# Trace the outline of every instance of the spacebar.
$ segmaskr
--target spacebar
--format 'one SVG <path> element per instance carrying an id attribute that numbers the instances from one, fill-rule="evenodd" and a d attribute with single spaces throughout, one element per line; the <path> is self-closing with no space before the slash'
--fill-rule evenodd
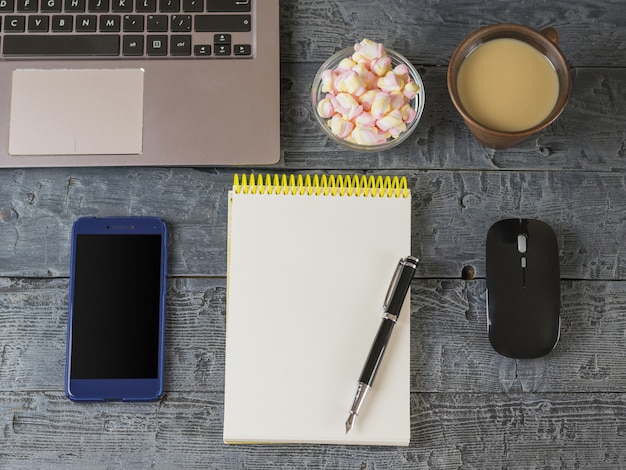
<path id="1" fill-rule="evenodd" d="M 4 35 L 3 56 L 118 56 L 120 49 L 120 39 L 118 35 L 97 35 Z"/>

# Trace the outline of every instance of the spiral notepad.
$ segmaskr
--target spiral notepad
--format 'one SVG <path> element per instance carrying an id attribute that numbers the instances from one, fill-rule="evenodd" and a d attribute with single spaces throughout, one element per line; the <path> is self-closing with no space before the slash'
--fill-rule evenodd
<path id="1" fill-rule="evenodd" d="M 353 429 L 346 436 L 344 424 L 351 406 L 359 376 L 382 317 L 382 306 L 389 283 L 399 259 L 411 254 L 411 200 L 406 178 L 389 177 L 293 175 L 257 176 L 235 176 L 229 197 L 228 258 L 224 439 L 225 443 L 303 443 L 408 445 L 410 434 L 409 390 L 410 386 L 410 301 L 406 299 L 375 383 Z"/>

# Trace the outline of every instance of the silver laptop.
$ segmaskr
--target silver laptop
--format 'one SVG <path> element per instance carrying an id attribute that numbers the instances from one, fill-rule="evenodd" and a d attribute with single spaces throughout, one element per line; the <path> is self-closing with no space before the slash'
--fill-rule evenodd
<path id="1" fill-rule="evenodd" d="M 273 164 L 280 158 L 279 97 L 279 0 L 0 0 L 0 167 L 184 165 L 188 166 Z"/>

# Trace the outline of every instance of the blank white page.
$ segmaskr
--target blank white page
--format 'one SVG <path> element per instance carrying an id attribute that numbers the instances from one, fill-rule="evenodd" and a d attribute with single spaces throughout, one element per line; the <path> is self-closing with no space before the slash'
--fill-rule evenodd
<path id="1" fill-rule="evenodd" d="M 410 254 L 411 201 L 409 190 L 405 197 L 244 194 L 231 191 L 229 195 L 229 228 L 224 437 L 225 443 L 322 443 L 408 445 L 410 434 L 410 308 L 408 294 L 373 386 L 350 433 L 345 434 L 345 426 L 360 374 L 382 318 L 384 300 L 391 278 L 400 259 Z"/>

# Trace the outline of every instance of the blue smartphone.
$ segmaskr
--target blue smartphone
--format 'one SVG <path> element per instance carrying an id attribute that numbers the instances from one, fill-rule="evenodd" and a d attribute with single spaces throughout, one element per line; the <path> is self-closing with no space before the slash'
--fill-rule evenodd
<path id="1" fill-rule="evenodd" d="M 167 261 L 167 229 L 164 220 L 154 217 L 113 217 L 99 218 L 88 217 L 78 219 L 73 226 L 72 232 L 65 386 L 66 395 L 73 401 L 145 401 L 158 399 L 163 391 L 165 308 Z"/>

